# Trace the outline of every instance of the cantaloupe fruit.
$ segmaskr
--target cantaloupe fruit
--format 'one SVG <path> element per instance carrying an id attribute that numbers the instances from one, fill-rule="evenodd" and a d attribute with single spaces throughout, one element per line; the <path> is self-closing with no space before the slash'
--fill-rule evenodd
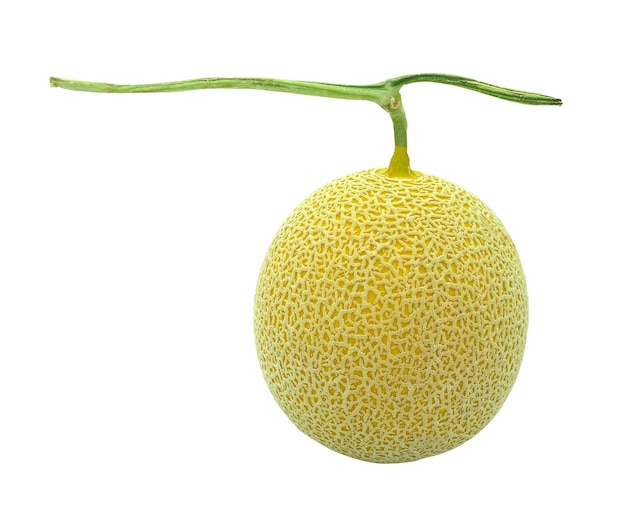
<path id="1" fill-rule="evenodd" d="M 260 271 L 254 305 L 256 346 L 263 375 L 278 405 L 302 432 L 333 450 L 358 459 L 382 463 L 407 462 L 431 456 L 453 449 L 477 434 L 495 416 L 511 390 L 522 362 L 528 322 L 528 304 L 525 277 L 516 248 L 501 221 L 481 200 L 453 183 L 416 171 L 410 179 L 389 177 L 380 169 L 359 172 L 337 179 L 313 193 L 289 215 L 271 244 Z"/>

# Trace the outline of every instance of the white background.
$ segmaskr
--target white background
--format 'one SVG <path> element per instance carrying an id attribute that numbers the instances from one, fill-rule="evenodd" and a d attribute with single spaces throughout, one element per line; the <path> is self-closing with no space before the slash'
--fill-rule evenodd
<path id="1" fill-rule="evenodd" d="M 0 438 L 0 510 L 267 510 L 494 509 L 624 509 L 624 314 L 625 297 L 623 180 L 624 170 L 624 34 L 617 2 L 527 0 L 523 2 L 386 2 L 131 1 L 85 2 L 59 0 L 5 3 L 0 9 Z M 290 210 L 314 189 L 343 174 L 387 164 L 394 143 L 388 115 L 373 104 L 252 91 L 221 90 L 149 95 L 97 95 L 48 88 L 48 75 L 130 84 L 215 76 L 258 76 L 359 84 L 419 72 L 453 73 L 501 85 L 562 97 L 564 107 L 527 107 L 440 84 L 414 84 L 403 89 L 413 167 L 458 183 L 484 199 L 503 220 L 518 247 L 528 279 L 532 315 L 526 354 L 517 384 L 499 415 L 475 439 L 441 456 L 406 464 L 376 466 L 331 452 L 300 433 L 278 409 L 264 383 L 255 355 L 251 312 L 257 272 L 272 237 Z"/>

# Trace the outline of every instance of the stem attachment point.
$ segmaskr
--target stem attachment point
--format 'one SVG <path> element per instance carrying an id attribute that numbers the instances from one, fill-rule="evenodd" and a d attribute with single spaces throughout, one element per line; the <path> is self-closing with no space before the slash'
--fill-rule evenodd
<path id="1" fill-rule="evenodd" d="M 410 162 L 408 152 L 406 146 L 396 146 L 388 168 L 378 169 L 377 172 L 386 176 L 386 177 L 398 179 L 415 179 L 420 173 L 410 169 Z"/>

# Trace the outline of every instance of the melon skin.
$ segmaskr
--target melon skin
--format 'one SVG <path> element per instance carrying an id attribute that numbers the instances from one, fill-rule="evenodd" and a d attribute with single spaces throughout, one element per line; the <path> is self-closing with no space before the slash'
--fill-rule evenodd
<path id="1" fill-rule="evenodd" d="M 343 176 L 315 191 L 290 214 L 277 233 L 261 266 L 254 303 L 254 323 L 257 352 L 263 376 L 280 408 L 301 431 L 332 450 L 360 460 L 381 463 L 407 462 L 443 453 L 464 443 L 485 427 L 501 408 L 517 377 L 525 346 L 528 321 L 528 299 L 524 274 L 518 253 L 502 222 L 480 199 L 458 186 L 435 176 L 418 173 L 414 179 L 391 178 L 374 169 Z"/>

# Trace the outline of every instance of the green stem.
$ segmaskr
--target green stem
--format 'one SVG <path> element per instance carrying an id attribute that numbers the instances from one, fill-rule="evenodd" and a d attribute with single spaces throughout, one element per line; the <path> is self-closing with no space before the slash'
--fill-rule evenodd
<path id="1" fill-rule="evenodd" d="M 380 100 L 392 89 L 398 90 L 404 85 L 420 82 L 429 82 L 453 85 L 497 97 L 501 99 L 532 105 L 562 105 L 561 99 L 535 93 L 516 90 L 502 87 L 459 76 L 443 74 L 416 74 L 393 78 L 379 83 L 367 85 L 344 85 L 314 82 L 259 78 L 208 78 L 151 84 L 135 85 L 126 85 L 65 79 L 50 77 L 50 85 L 71 90 L 106 93 L 130 93 L 173 92 L 203 89 L 225 88 L 254 89 L 303 94 L 336 98 L 369 100 L 381 104 Z"/>
<path id="2" fill-rule="evenodd" d="M 203 89 L 253 89 L 280 92 L 284 92 L 333 98 L 378 101 L 380 97 L 380 86 L 361 86 L 332 84 L 313 82 L 260 78 L 207 78 L 151 84 L 131 85 L 125 85 L 97 82 L 90 82 L 75 80 L 67 80 L 59 78 L 51 77 L 50 82 L 51 87 L 59 87 L 72 90 L 105 93 L 135 93 L 176 92 Z"/>
<path id="3" fill-rule="evenodd" d="M 386 109 L 389 113 L 393 122 L 395 146 L 407 147 L 407 127 L 408 125 L 406 115 L 401 100 L 400 94 L 398 92 L 394 97 L 395 100 L 390 109 Z"/>
<path id="4" fill-rule="evenodd" d="M 420 82 L 432 82 L 457 86 L 506 100 L 531 105 L 562 105 L 561 99 L 534 93 L 505 88 L 454 75 L 438 74 L 417 74 L 398 77 L 370 85 L 345 85 L 315 82 L 259 78 L 209 78 L 141 85 L 126 85 L 63 79 L 54 77 L 50 77 L 50 85 L 71 90 L 104 93 L 134 93 L 175 92 L 202 89 L 230 88 L 235 89 L 251 89 L 319 96 L 333 98 L 371 101 L 382 107 L 390 114 L 394 128 L 395 147 L 407 148 L 407 121 L 399 91 L 403 85 Z M 409 167 L 408 156 L 404 150 L 400 159 L 395 152 L 389 167 L 389 175 L 409 177 L 413 175 Z M 400 161 L 403 168 L 397 168 Z"/>
<path id="5" fill-rule="evenodd" d="M 416 74 L 393 78 L 387 81 L 390 85 L 398 87 L 412 83 L 423 82 L 431 82 L 451 85 L 467 89 L 496 97 L 500 99 L 531 105 L 548 105 L 561 106 L 562 102 L 560 99 L 540 94 L 501 87 L 459 76 L 442 74 Z"/>

